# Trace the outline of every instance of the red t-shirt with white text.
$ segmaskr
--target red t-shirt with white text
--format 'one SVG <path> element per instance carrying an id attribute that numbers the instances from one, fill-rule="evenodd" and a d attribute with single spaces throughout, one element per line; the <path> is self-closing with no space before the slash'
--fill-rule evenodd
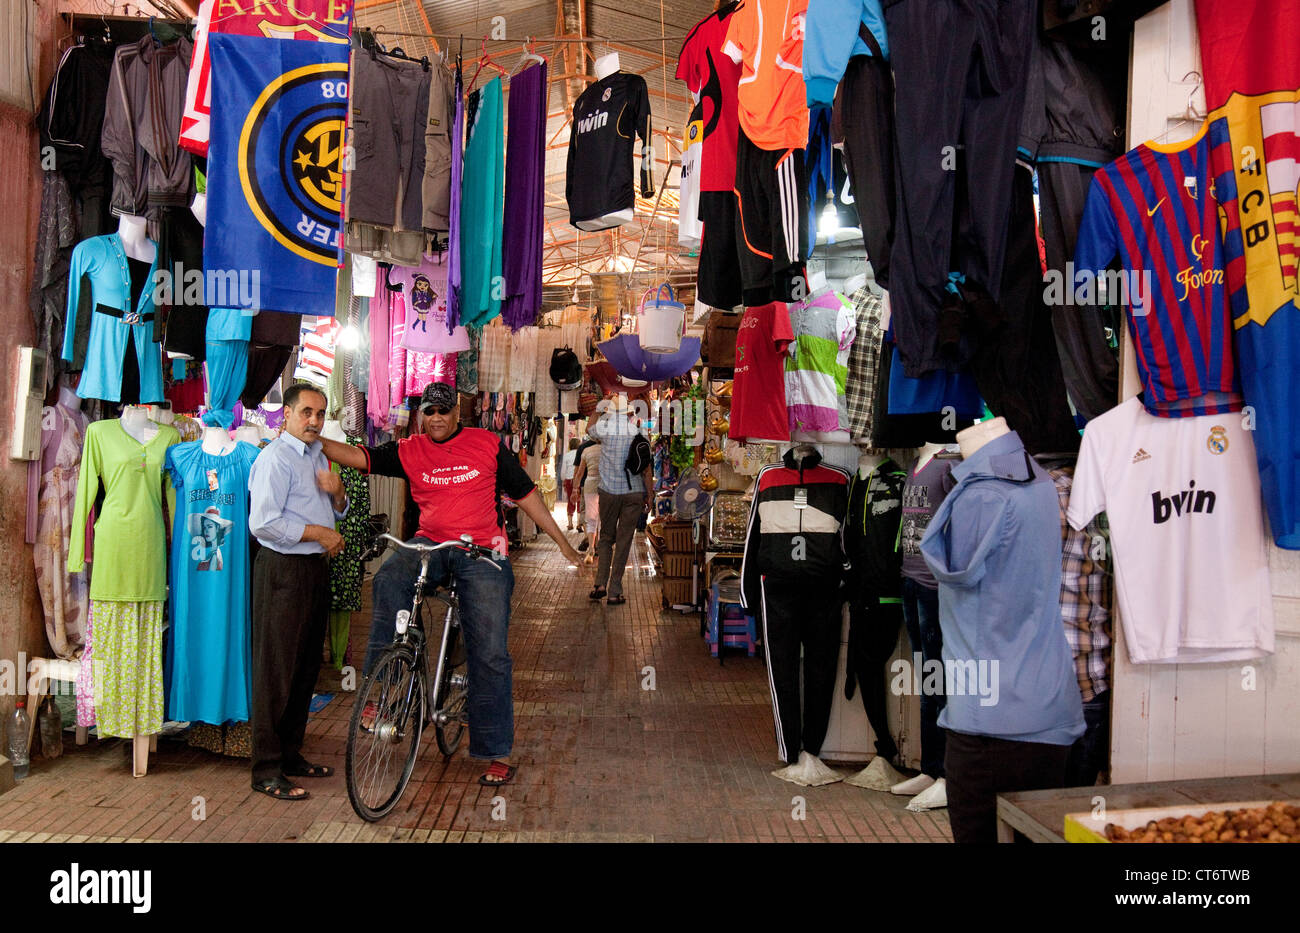
<path id="1" fill-rule="evenodd" d="M 785 387 L 784 362 L 788 347 L 794 339 L 787 304 L 780 302 L 773 302 L 765 305 L 749 307 L 744 311 L 737 334 L 733 392 L 729 436 L 737 440 L 744 438 L 772 440 L 788 440 L 789 426 Z"/>

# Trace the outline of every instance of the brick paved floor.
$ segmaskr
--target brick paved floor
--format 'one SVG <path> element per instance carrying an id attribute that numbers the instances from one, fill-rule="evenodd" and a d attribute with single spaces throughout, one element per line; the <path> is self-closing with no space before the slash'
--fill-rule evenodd
<path id="1" fill-rule="evenodd" d="M 695 617 L 661 611 L 658 582 L 648 574 L 644 543 L 639 535 L 622 607 L 589 602 L 590 573 L 570 571 L 551 541 L 541 538 L 513 557 L 517 577 L 510 640 L 515 667 L 516 761 L 521 768 L 514 784 L 499 790 L 475 783 L 484 766 L 463 754 L 445 761 L 428 734 L 410 785 L 395 811 L 379 824 L 364 824 L 350 809 L 342 769 L 351 694 L 341 693 L 309 722 L 307 757 L 337 768 L 330 779 L 303 782 L 313 799 L 300 803 L 279 802 L 251 791 L 247 763 L 188 747 L 183 740 L 162 739 L 143 779 L 130 777 L 129 743 L 114 739 L 76 747 L 69 732 L 63 759 L 34 762 L 30 777 L 0 798 L 0 841 L 369 841 L 948 841 L 951 837 L 945 812 L 906 812 L 906 799 L 840 784 L 804 789 L 769 776 L 777 761 L 766 673 L 761 659 L 730 653 L 723 667 L 709 657 Z M 368 615 L 355 615 L 352 636 L 354 658 L 364 653 Z M 794 819 L 795 797 L 805 798 L 805 819 Z M 655 690 L 645 690 L 646 668 L 653 668 Z"/>

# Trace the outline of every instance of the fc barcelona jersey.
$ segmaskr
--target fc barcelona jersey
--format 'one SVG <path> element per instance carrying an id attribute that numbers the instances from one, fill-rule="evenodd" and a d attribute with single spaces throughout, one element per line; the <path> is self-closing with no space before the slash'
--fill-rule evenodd
<path id="1" fill-rule="evenodd" d="M 1208 145 L 1204 130 L 1190 141 L 1169 146 L 1145 142 L 1097 172 L 1093 179 L 1079 233 L 1074 264 L 1087 275 L 1100 272 L 1118 255 L 1125 275 L 1117 281 L 1136 348 L 1147 411 L 1159 416 L 1183 417 L 1240 410 L 1241 400 L 1234 364 L 1230 318 L 1225 296 L 1222 243 L 1218 227 L 1218 206 L 1212 192 Z"/>

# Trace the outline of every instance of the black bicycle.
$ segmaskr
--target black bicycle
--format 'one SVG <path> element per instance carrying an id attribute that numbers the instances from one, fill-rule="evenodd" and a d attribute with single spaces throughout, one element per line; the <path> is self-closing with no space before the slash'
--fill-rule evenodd
<path id="1" fill-rule="evenodd" d="M 377 821 L 393 810 L 408 784 L 416 762 L 425 727 L 432 723 L 439 750 L 449 758 L 460 744 L 467 721 L 467 656 L 461 631 L 455 577 L 425 596 L 431 554 L 439 550 L 458 548 L 476 560 L 486 560 L 499 570 L 498 553 L 473 543 L 469 535 L 437 544 L 407 543 L 385 532 L 375 539 L 381 553 L 384 541 L 421 554 L 421 562 L 411 609 L 397 612 L 395 641 L 377 660 L 353 707 L 347 742 L 345 770 L 349 799 L 356 813 L 366 821 Z M 438 616 L 436 603 L 442 603 L 443 628 L 436 656 L 428 652 L 426 627 Z M 438 659 L 431 679 L 427 665 L 431 656 Z M 369 556 L 378 556 L 373 547 Z"/>

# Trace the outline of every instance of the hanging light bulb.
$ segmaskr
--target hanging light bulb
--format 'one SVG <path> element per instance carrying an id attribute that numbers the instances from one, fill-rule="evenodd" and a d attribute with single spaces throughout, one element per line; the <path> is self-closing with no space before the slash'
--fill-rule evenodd
<path id="1" fill-rule="evenodd" d="M 348 324 L 343 327 L 340 331 L 337 340 L 338 346 L 342 349 L 350 351 L 356 349 L 360 343 L 360 332 L 355 326 Z"/>

